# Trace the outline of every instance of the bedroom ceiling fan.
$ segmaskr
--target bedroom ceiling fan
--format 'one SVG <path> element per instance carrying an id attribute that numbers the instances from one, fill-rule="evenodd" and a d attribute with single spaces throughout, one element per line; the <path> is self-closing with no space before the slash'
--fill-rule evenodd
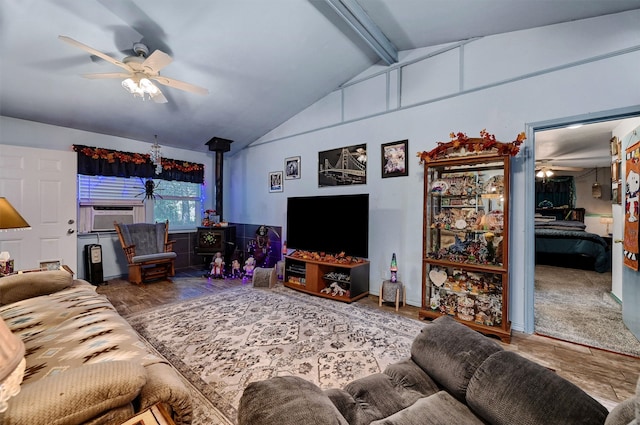
<path id="1" fill-rule="evenodd" d="M 536 177 L 543 178 L 550 177 L 554 175 L 556 171 L 583 171 L 583 168 L 579 167 L 561 166 L 554 165 L 546 161 L 536 162 L 535 172 L 536 170 Z"/>
<path id="2" fill-rule="evenodd" d="M 135 55 L 126 57 L 121 62 L 93 48 L 66 36 L 60 35 L 59 39 L 71 45 L 81 49 L 125 70 L 126 72 L 103 73 L 93 74 L 84 74 L 83 77 L 91 79 L 123 79 L 122 86 L 136 97 L 144 99 L 149 98 L 158 103 L 167 103 L 167 100 L 158 87 L 151 80 L 166 86 L 193 93 L 204 95 L 209 93 L 207 89 L 188 83 L 160 75 L 160 71 L 174 60 L 168 55 L 160 50 L 155 50 L 149 56 L 149 50 L 144 43 L 134 43 L 133 48 Z"/>

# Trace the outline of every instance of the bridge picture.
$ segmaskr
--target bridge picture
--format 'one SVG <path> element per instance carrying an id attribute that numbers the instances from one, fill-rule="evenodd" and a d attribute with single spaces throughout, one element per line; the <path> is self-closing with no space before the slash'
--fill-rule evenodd
<path id="1" fill-rule="evenodd" d="M 318 175 L 319 187 L 360 184 L 366 184 L 366 169 L 367 157 L 366 144 L 361 144 L 325 151 L 319 152 L 319 166 Z"/>

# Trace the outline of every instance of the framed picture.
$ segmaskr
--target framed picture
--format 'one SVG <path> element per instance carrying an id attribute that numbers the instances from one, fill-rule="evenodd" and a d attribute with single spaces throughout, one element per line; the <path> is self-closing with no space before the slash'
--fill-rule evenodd
<path id="1" fill-rule="evenodd" d="M 408 164 L 407 160 L 408 140 L 404 140 L 402 141 L 392 142 L 381 145 L 381 168 L 382 178 L 404 176 L 408 176 Z"/>
<path id="2" fill-rule="evenodd" d="M 270 193 L 279 192 L 283 192 L 283 172 L 281 171 L 276 171 L 274 172 L 270 172 L 269 175 L 269 191 Z"/>
<path id="3" fill-rule="evenodd" d="M 366 144 L 361 144 L 325 151 L 319 152 L 318 159 L 318 183 L 319 187 L 325 187 L 345 185 L 366 184 L 366 171 L 367 157 Z"/>
<path id="4" fill-rule="evenodd" d="M 295 157 L 290 157 L 285 159 L 285 179 L 289 180 L 292 179 L 300 179 L 300 173 L 301 159 L 299 155 Z"/>
<path id="5" fill-rule="evenodd" d="M 616 204 L 620 204 L 621 202 L 621 195 L 620 188 L 618 182 L 613 182 L 612 184 L 611 197 L 612 203 Z"/>
<path id="6" fill-rule="evenodd" d="M 611 156 L 613 157 L 617 157 L 619 150 L 617 137 L 614 136 L 614 137 L 610 139 L 610 146 Z"/>
<path id="7" fill-rule="evenodd" d="M 620 180 L 620 164 L 618 161 L 614 161 L 611 165 L 611 177 L 612 181 L 616 181 Z"/>
<path id="8" fill-rule="evenodd" d="M 39 264 L 41 270 L 57 270 L 61 268 L 61 260 L 41 260 Z"/>

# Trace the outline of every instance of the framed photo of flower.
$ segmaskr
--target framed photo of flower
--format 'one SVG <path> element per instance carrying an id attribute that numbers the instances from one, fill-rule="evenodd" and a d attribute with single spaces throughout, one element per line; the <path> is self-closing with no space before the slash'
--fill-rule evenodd
<path id="1" fill-rule="evenodd" d="M 382 178 L 404 176 L 408 176 L 408 164 L 407 160 L 408 140 L 404 140 L 400 141 L 392 142 L 381 145 L 381 168 Z"/>
<path id="2" fill-rule="evenodd" d="M 285 159 L 285 179 L 289 180 L 292 179 L 300 179 L 301 174 L 300 173 L 301 159 L 300 155 L 295 157 L 290 157 Z"/>
<path id="3" fill-rule="evenodd" d="M 269 191 L 270 193 L 279 192 L 283 192 L 283 172 L 281 171 L 276 171 L 274 172 L 270 172 L 269 175 Z"/>

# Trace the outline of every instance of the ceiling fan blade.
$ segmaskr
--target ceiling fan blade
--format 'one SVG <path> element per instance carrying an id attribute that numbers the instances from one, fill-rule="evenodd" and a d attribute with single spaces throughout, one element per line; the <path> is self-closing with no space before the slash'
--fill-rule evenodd
<path id="1" fill-rule="evenodd" d="M 173 60 L 170 56 L 163 52 L 159 50 L 155 50 L 142 64 L 143 70 L 148 73 L 157 75 L 159 71 L 171 63 Z"/>
<path id="2" fill-rule="evenodd" d="M 128 78 L 132 75 L 131 74 L 125 73 L 98 73 L 94 74 L 82 74 L 82 77 L 90 79 L 103 79 Z"/>
<path id="3" fill-rule="evenodd" d="M 97 56 L 106 61 L 129 71 L 131 70 L 129 66 L 124 63 L 113 58 L 93 48 L 66 36 L 60 35 L 59 34 L 58 38 L 63 41 L 71 45 L 86 51 L 93 55 Z"/>
<path id="4" fill-rule="evenodd" d="M 174 79 L 162 76 L 152 76 L 151 78 L 157 81 L 161 84 L 174 88 L 189 92 L 204 95 L 210 94 L 209 93 L 208 89 Z"/>
<path id="5" fill-rule="evenodd" d="M 166 103 L 168 102 L 166 98 L 157 86 L 156 85 L 157 91 L 155 94 L 151 95 L 151 99 L 156 103 Z"/>

